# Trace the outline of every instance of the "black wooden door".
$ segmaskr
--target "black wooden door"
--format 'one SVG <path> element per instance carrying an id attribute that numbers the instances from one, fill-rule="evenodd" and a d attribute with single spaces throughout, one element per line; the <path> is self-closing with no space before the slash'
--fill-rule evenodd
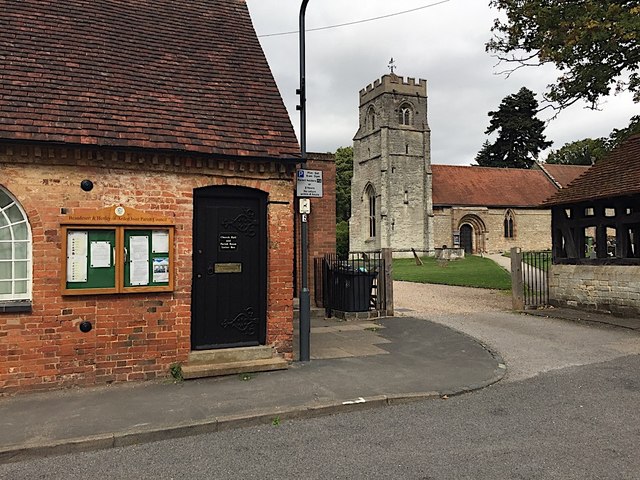
<path id="1" fill-rule="evenodd" d="M 460 240 L 461 246 L 464 250 L 466 254 L 473 254 L 473 242 L 472 238 L 473 234 L 473 228 L 467 224 L 463 224 L 460 229 Z"/>
<path id="2" fill-rule="evenodd" d="M 264 344 L 266 337 L 266 290 L 267 278 L 266 205 L 267 193 L 243 187 L 219 186 L 201 188 L 194 191 L 193 269 L 191 345 L 194 350 L 248 346 Z"/>

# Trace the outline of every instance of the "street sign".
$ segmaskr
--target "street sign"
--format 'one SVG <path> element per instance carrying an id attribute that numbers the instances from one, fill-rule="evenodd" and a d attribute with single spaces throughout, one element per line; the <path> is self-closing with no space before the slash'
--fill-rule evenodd
<path id="1" fill-rule="evenodd" d="M 323 196 L 322 181 L 322 171 L 300 169 L 297 172 L 297 180 L 296 189 L 298 197 L 309 197 L 320 198 Z"/>

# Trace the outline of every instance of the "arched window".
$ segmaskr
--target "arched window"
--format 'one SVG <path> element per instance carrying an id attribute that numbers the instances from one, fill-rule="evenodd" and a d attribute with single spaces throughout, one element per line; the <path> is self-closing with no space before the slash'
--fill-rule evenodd
<path id="1" fill-rule="evenodd" d="M 365 194 L 368 203 L 369 235 L 370 238 L 376 238 L 376 198 L 375 191 L 371 185 L 368 185 L 366 189 Z"/>
<path id="2" fill-rule="evenodd" d="M 402 104 L 399 110 L 399 124 L 402 125 L 411 125 L 412 123 L 412 109 L 410 105 L 408 104 Z"/>
<path id="3" fill-rule="evenodd" d="M 374 130 L 376 127 L 376 116 L 374 108 L 370 108 L 367 114 L 367 126 L 368 130 Z"/>
<path id="4" fill-rule="evenodd" d="M 31 299 L 31 277 L 32 273 L 31 262 L 31 230 L 25 212 L 15 198 L 6 190 L 0 187 L 0 302 Z"/>
<path id="5" fill-rule="evenodd" d="M 507 210 L 505 214 L 504 221 L 504 238 L 514 238 L 514 215 L 511 210 Z"/>

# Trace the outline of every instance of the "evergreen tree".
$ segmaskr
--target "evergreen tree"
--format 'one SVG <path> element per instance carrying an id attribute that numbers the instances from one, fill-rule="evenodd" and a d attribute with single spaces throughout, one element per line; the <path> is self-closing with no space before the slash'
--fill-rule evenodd
<path id="1" fill-rule="evenodd" d="M 488 134 L 497 133 L 497 137 L 494 143 L 485 142 L 475 159 L 479 166 L 515 168 L 530 168 L 541 151 L 550 146 L 552 142 L 547 141 L 544 135 L 544 122 L 537 118 L 538 104 L 532 91 L 524 87 L 515 94 L 509 95 L 503 99 L 497 111 L 492 111 L 487 114 L 491 117 L 489 128 L 484 132 Z"/>

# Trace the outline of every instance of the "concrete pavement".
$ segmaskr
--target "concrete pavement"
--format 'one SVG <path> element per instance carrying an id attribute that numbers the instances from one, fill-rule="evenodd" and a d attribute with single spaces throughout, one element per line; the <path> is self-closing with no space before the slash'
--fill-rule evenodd
<path id="1" fill-rule="evenodd" d="M 364 322 L 341 322 L 334 320 L 314 320 L 311 337 L 312 362 L 295 363 L 286 371 L 234 376 L 174 383 L 168 381 L 19 395 L 0 399 L 0 462 L 17 461 L 31 457 L 108 448 L 227 429 L 369 408 L 470 391 L 498 381 L 505 374 L 505 365 L 498 355 L 467 335 L 429 321 L 408 317 L 397 317 Z"/>

